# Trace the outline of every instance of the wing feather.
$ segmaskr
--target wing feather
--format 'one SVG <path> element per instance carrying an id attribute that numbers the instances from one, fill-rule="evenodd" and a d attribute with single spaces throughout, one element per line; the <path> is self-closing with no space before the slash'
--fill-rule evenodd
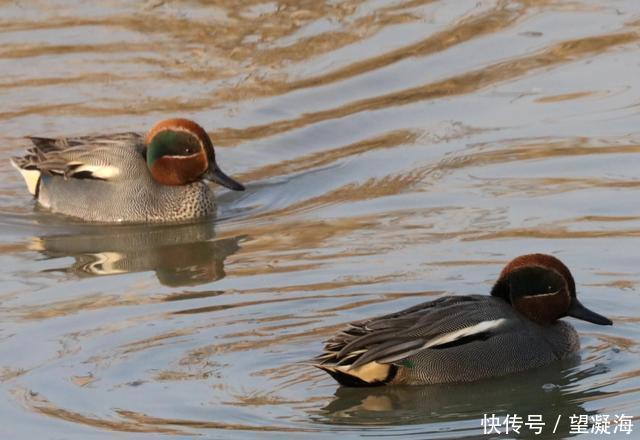
<path id="1" fill-rule="evenodd" d="M 423 350 L 430 349 L 442 349 L 485 340 L 491 337 L 492 333 L 506 325 L 507 321 L 502 313 L 500 307 L 495 308 L 495 301 L 501 300 L 485 296 L 472 295 L 468 296 L 447 296 L 406 309 L 399 312 L 367 320 L 350 323 L 348 328 L 327 341 L 322 354 L 315 359 L 317 366 L 326 370 L 339 368 L 343 375 L 350 371 L 354 371 L 368 364 L 394 364 Z"/>
<path id="2" fill-rule="evenodd" d="M 47 174 L 63 176 L 65 178 L 87 178 L 103 180 L 115 180 L 123 173 L 122 165 L 130 163 L 132 159 L 143 159 L 146 152 L 146 147 L 142 136 L 135 133 L 119 133 L 114 135 L 104 136 L 90 136 L 66 138 L 29 137 L 34 146 L 29 148 L 24 156 L 11 158 L 14 165 L 21 170 L 32 170 Z"/>

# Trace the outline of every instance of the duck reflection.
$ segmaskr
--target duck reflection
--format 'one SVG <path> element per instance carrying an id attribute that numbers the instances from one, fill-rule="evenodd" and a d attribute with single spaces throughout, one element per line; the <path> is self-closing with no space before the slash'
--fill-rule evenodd
<path id="1" fill-rule="evenodd" d="M 587 377 L 603 373 L 600 368 L 578 371 L 575 367 L 580 359 L 572 359 L 557 364 L 552 367 L 533 370 L 522 373 L 470 383 L 421 386 L 387 386 L 368 388 L 356 388 L 340 387 L 336 390 L 334 399 L 315 416 L 321 423 L 370 425 L 396 423 L 401 426 L 408 423 L 425 424 L 452 421 L 460 421 L 460 431 L 452 432 L 453 438 L 464 435 L 483 433 L 481 423 L 485 414 L 489 417 L 494 413 L 503 424 L 504 416 L 518 414 L 523 420 L 520 435 L 509 433 L 513 438 L 534 436 L 526 425 L 529 415 L 540 415 L 545 425 L 539 438 L 563 438 L 572 436 L 570 416 L 595 414 L 583 407 L 584 403 L 607 393 L 595 390 L 577 391 L 578 383 Z M 559 415 L 561 415 L 556 431 L 552 433 Z M 447 438 L 445 433 L 437 431 L 441 438 Z M 504 434 L 504 425 L 499 429 Z"/>
<path id="2" fill-rule="evenodd" d="M 69 267 L 50 269 L 46 271 L 61 271 L 81 276 L 109 275 L 135 272 L 154 271 L 160 283 L 169 286 L 179 286 L 196 285 L 218 280 L 225 276 L 224 260 L 239 249 L 239 242 L 243 236 L 220 239 L 215 239 L 214 225 L 210 223 L 153 226 L 145 225 L 110 226 L 106 228 L 90 227 L 80 228 L 70 233 L 58 235 L 43 236 L 35 239 L 31 248 L 40 252 L 48 258 L 73 257 L 74 261 Z"/>

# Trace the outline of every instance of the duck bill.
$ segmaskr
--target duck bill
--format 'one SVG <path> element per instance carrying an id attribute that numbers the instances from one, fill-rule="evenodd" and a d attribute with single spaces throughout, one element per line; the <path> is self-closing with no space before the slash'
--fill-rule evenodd
<path id="1" fill-rule="evenodd" d="M 236 191 L 242 191 L 246 188 L 243 185 L 227 175 L 215 165 L 207 170 L 203 176 L 204 179 L 211 181 L 230 189 Z"/>
<path id="2" fill-rule="evenodd" d="M 567 315 L 568 316 L 600 325 L 611 325 L 613 324 L 611 320 L 601 315 L 590 310 L 584 306 L 574 297 L 568 310 Z"/>

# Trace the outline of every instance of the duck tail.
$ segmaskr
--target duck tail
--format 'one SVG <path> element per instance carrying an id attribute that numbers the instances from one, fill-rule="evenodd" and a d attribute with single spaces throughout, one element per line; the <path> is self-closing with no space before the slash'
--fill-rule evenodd
<path id="1" fill-rule="evenodd" d="M 324 371 L 330 375 L 341 385 L 349 387 L 364 387 L 381 386 L 389 384 L 395 377 L 398 369 L 397 365 L 389 364 L 383 364 L 375 362 L 371 362 L 359 367 L 353 368 L 348 365 L 337 365 L 316 363 L 314 366 Z"/>
<path id="2" fill-rule="evenodd" d="M 29 162 L 27 158 L 21 157 L 12 157 L 10 161 L 12 165 L 22 176 L 25 181 L 28 190 L 33 196 L 37 198 L 38 194 L 41 177 L 41 172 L 38 168 L 28 166 Z"/>

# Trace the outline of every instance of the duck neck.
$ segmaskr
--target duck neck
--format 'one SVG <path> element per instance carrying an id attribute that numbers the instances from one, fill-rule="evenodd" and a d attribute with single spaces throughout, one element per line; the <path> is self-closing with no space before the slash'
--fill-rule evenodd
<path id="1" fill-rule="evenodd" d="M 491 296 L 500 298 L 511 305 L 511 303 L 509 292 L 509 286 L 507 282 L 501 277 L 494 285 L 491 290 Z"/>

